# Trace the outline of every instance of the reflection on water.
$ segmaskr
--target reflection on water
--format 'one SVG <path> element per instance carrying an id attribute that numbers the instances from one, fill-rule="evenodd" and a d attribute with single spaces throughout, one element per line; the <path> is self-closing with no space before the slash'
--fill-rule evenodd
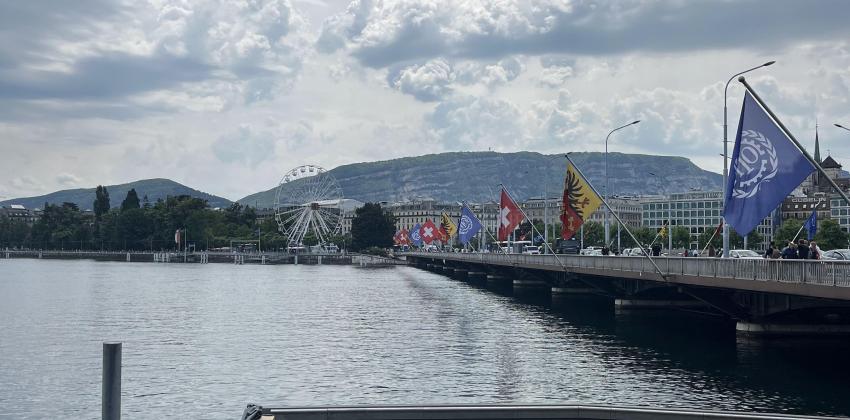
<path id="1" fill-rule="evenodd" d="M 850 414 L 847 340 L 810 340 L 748 341 L 738 338 L 727 321 L 705 315 L 663 311 L 615 311 L 609 302 L 570 298 L 553 305 L 548 301 L 500 295 L 437 275 L 407 267 L 365 270 L 341 266 L 290 266 L 166 265 L 64 261 L 2 260 L 0 272 L 0 418 L 99 418 L 100 341 L 124 341 L 124 414 L 129 418 L 165 418 L 179 406 L 202 410 L 201 418 L 237 419 L 245 402 L 275 405 L 527 402 L 532 403 L 572 402 L 824 414 Z"/>

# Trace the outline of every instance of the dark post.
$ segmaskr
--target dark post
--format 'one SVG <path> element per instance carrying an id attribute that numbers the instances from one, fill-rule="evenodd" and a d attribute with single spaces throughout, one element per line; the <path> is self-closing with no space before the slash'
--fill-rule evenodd
<path id="1" fill-rule="evenodd" d="M 121 414 L 121 371 L 122 343 L 115 343 L 103 342 L 103 367 L 102 390 L 102 420 L 120 420 Z"/>

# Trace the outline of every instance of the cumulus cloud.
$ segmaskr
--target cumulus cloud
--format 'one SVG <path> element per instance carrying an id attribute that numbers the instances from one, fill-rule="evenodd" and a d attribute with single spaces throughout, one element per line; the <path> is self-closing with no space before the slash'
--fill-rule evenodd
<path id="1" fill-rule="evenodd" d="M 420 66 L 408 66 L 401 69 L 396 72 L 389 72 L 388 79 L 389 84 L 404 93 L 409 94 L 423 101 L 434 101 L 439 99 L 451 92 L 451 85 L 455 78 L 455 74 L 450 64 L 441 59 L 435 59 L 427 62 Z"/>
<path id="2" fill-rule="evenodd" d="M 79 187 L 82 183 L 80 178 L 72 174 L 68 173 L 60 173 L 56 178 L 56 183 L 62 186 L 67 187 Z"/>
<path id="3" fill-rule="evenodd" d="M 490 148 L 498 149 L 503 148 L 510 150 L 522 142 L 524 133 L 521 118 L 521 111 L 513 104 L 507 101 L 485 97 L 459 97 L 440 103 L 426 119 L 427 131 L 444 146 L 452 150 L 480 150 Z"/>
<path id="4" fill-rule="evenodd" d="M 815 7 L 793 0 L 753 0 L 734 4 L 734 11 L 713 2 L 638 1 L 603 3 L 587 1 L 567 2 L 556 0 L 447 0 L 376 2 L 363 0 L 353 2 L 346 11 L 329 18 L 324 22 L 319 44 L 323 51 L 333 51 L 345 48 L 365 65 L 379 68 L 398 63 L 441 56 L 470 58 L 497 57 L 519 53 L 528 54 L 563 53 L 582 54 L 618 54 L 631 51 L 673 51 L 740 47 L 743 40 L 749 48 L 772 48 L 806 40 L 821 40 L 850 33 L 843 17 L 850 11 L 850 3 L 838 0 L 828 0 Z M 786 25 L 788 15 L 802 22 L 818 21 L 819 25 Z"/>

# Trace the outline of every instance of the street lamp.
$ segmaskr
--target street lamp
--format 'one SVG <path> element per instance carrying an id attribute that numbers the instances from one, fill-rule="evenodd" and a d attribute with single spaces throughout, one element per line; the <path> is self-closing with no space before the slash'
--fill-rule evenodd
<path id="1" fill-rule="evenodd" d="M 728 87 L 732 80 L 739 76 L 763 67 L 770 66 L 777 61 L 770 61 L 763 64 L 738 73 L 729 78 L 724 89 L 724 116 L 723 137 L 724 157 L 723 180 L 723 199 L 724 211 L 726 206 L 728 167 L 728 116 L 727 99 Z M 730 256 L 728 252 L 729 248 L 729 230 L 728 225 L 725 221 L 725 217 L 723 217 L 723 258 L 729 258 Z"/>
<path id="2" fill-rule="evenodd" d="M 604 162 L 605 170 L 605 190 L 603 196 L 608 197 L 609 186 L 608 169 L 608 141 L 610 137 L 614 132 L 632 125 L 638 124 L 641 120 L 637 120 L 616 128 L 610 131 L 606 137 L 605 144 L 605 158 Z M 605 246 L 607 247 L 610 241 L 609 220 L 610 214 L 610 210 L 606 205 L 606 209 L 604 223 Z"/>
<path id="3" fill-rule="evenodd" d="M 672 198 L 670 194 L 668 194 L 668 216 L 667 225 L 668 247 L 668 255 L 673 256 L 672 249 Z M 663 182 L 662 181 L 660 176 L 652 172 L 647 172 L 651 175 L 655 177 L 659 182 Z"/>

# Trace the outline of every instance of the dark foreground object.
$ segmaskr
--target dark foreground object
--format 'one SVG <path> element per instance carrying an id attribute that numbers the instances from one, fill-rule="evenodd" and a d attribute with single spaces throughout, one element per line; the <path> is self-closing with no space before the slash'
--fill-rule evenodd
<path id="1" fill-rule="evenodd" d="M 317 407 L 299 407 L 265 408 L 250 405 L 243 416 L 243 420 L 410 420 L 440 420 L 473 419 L 483 420 L 494 419 L 564 419 L 634 420 L 655 419 L 673 420 L 718 419 L 743 420 L 835 419 L 838 417 L 822 417 L 734 412 L 722 412 L 670 409 L 636 408 L 584 405 L 494 405 L 394 406 Z"/>

